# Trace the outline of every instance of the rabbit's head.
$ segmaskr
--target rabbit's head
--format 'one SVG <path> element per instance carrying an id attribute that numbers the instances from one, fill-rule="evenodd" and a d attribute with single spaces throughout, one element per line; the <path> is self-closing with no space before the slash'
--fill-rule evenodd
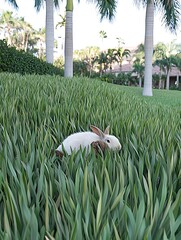
<path id="1" fill-rule="evenodd" d="M 121 145 L 119 141 L 115 136 L 111 135 L 109 135 L 109 125 L 104 131 L 103 133 L 99 128 L 98 128 L 92 125 L 90 127 L 93 132 L 99 136 L 101 141 L 103 141 L 108 147 L 110 149 L 114 151 L 119 150 L 117 151 L 121 150 Z"/>

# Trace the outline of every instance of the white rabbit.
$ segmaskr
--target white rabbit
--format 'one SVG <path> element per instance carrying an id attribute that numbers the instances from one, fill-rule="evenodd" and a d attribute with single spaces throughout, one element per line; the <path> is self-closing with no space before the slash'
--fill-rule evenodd
<path id="1" fill-rule="evenodd" d="M 107 148 L 113 150 L 113 151 L 117 150 L 121 150 L 121 145 L 119 141 L 115 136 L 111 135 L 109 135 L 109 126 L 106 128 L 104 132 L 103 132 L 98 128 L 94 126 L 91 125 L 90 127 L 92 131 L 93 132 L 81 132 L 75 133 L 67 137 L 62 143 L 56 150 L 57 157 L 58 156 L 63 156 L 63 150 L 69 155 L 71 155 L 72 151 L 78 152 L 77 151 L 81 149 L 83 149 L 82 150 L 86 148 L 86 152 L 90 152 L 91 147 L 92 143 L 99 142 L 105 143 L 104 144 L 104 146 L 107 146 Z M 101 144 L 102 147 L 103 144 Z"/>

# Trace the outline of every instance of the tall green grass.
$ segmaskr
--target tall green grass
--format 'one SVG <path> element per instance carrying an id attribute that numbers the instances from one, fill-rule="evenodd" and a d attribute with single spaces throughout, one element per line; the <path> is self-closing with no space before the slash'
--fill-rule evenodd
<path id="1" fill-rule="evenodd" d="M 96 239 L 100 240 L 111 239 L 147 239 L 152 240 L 181 239 L 181 111 L 177 97 L 181 97 L 181 93 L 169 94 L 170 104 L 165 93 L 155 91 L 156 99 L 142 98 L 138 89 L 115 86 L 94 80 L 86 79 L 66 79 L 58 77 L 38 76 L 24 76 L 8 74 L 0 74 L 0 239 Z M 95 157 L 93 152 L 88 156 L 80 152 L 71 156 L 65 156 L 61 161 L 51 154 L 51 150 L 56 148 L 65 137 L 73 132 L 88 130 L 91 123 L 103 129 L 110 123 L 112 133 L 118 137 L 123 147 L 121 154 L 109 152 L 104 156 Z"/>

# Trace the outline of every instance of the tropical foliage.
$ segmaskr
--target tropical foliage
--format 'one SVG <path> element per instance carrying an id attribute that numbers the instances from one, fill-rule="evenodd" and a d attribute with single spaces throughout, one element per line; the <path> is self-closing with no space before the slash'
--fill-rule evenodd
<path id="1" fill-rule="evenodd" d="M 118 63 L 121 70 L 123 60 L 125 60 L 129 55 L 130 57 L 130 50 L 126 49 L 122 47 L 110 49 L 104 50 L 106 51 L 102 51 L 97 47 L 87 47 L 86 49 L 78 50 L 77 49 L 74 53 L 74 58 L 77 62 L 77 60 L 81 63 L 82 60 L 82 68 L 84 65 L 84 69 L 87 65 L 87 70 L 89 73 L 89 75 L 87 74 L 86 76 L 92 76 L 92 72 L 97 72 L 99 71 L 100 76 L 101 76 L 108 71 L 111 73 L 112 72 L 113 64 Z"/>
<path id="2" fill-rule="evenodd" d="M 153 240 L 181 238 L 181 145 L 181 127 L 180 123 L 181 103 L 180 92 L 154 91 L 155 98 L 142 98 L 140 88 L 119 87 L 94 80 L 79 78 L 67 79 L 59 77 L 33 76 L 1 73 L 0 82 L 0 207 L 0 239 L 7 239 L 92 239 L 148 239 Z M 84 130 L 88 130 L 90 124 L 94 124 L 102 128 L 110 124 L 112 133 L 118 137 L 123 146 L 121 154 L 108 152 L 104 156 L 100 156 L 96 159 L 93 152 L 88 156 L 80 152 L 71 156 L 65 156 L 61 161 L 51 153 L 65 137 L 73 132 Z"/>
<path id="3" fill-rule="evenodd" d="M 13 15 L 13 12 L 5 11 L 7 12 L 3 12 L 0 16 L 0 32 L 4 39 L 7 40 L 8 45 L 16 47 L 16 49 L 23 50 L 27 52 L 31 53 L 41 58 L 45 57 L 45 46 L 44 48 L 45 42 L 45 29 L 39 29 L 38 31 L 36 30 L 27 22 L 21 17 L 17 17 Z"/>
<path id="4" fill-rule="evenodd" d="M 170 71 L 171 71 L 173 66 L 178 66 L 177 62 L 177 60 L 179 64 L 179 60 L 180 61 L 178 56 L 179 48 L 180 47 L 173 43 L 175 42 L 172 42 L 167 45 L 162 43 L 158 43 L 155 47 L 155 49 L 154 54 L 156 59 L 154 63 L 154 65 L 158 65 L 160 68 L 160 72 L 163 71 L 166 75 L 166 88 L 168 91 L 169 87 Z"/>

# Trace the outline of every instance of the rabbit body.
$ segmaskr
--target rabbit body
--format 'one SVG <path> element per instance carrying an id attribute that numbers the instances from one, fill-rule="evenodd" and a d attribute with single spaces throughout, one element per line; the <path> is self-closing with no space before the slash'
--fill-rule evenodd
<path id="1" fill-rule="evenodd" d="M 63 148 L 65 150 L 68 155 L 69 155 L 73 152 L 71 151 L 76 151 L 76 152 L 80 149 L 85 149 L 85 147 L 87 152 L 89 152 L 90 151 L 91 143 L 95 141 L 99 141 L 100 139 L 100 137 L 94 133 L 92 132 L 77 132 L 79 133 L 70 134 L 72 135 L 68 136 L 56 150 L 60 152 L 63 152 Z"/>

